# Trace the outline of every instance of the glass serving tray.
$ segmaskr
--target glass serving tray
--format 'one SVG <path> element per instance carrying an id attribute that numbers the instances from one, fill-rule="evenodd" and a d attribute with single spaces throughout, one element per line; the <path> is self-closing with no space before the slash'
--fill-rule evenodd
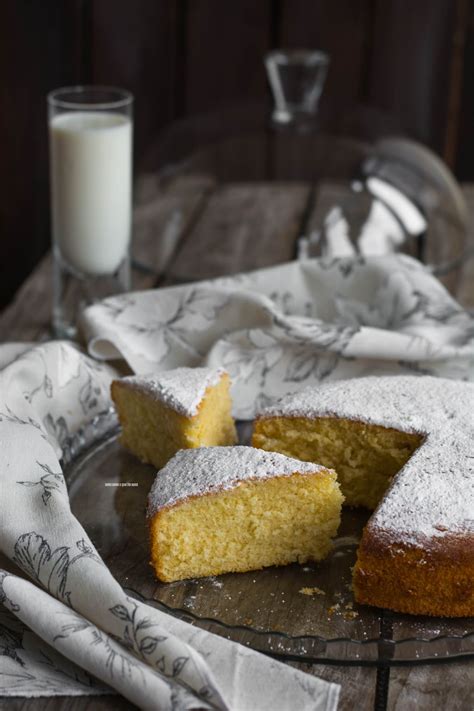
<path id="1" fill-rule="evenodd" d="M 362 530 L 369 515 L 365 510 L 344 508 L 342 524 L 332 552 L 324 562 L 299 565 L 164 584 L 157 581 L 149 564 L 148 534 L 145 517 L 146 499 L 155 474 L 154 467 L 142 464 L 119 445 L 117 426 L 85 428 L 70 445 L 64 463 L 72 510 L 83 525 L 113 574 L 128 593 L 186 621 L 249 646 L 264 653 L 288 660 L 362 665 L 422 663 L 439 661 L 474 655 L 474 618 L 447 619 L 404 615 L 354 603 L 351 588 L 351 575 Z M 247 443 L 252 423 L 242 423 L 239 427 L 241 443 Z"/>

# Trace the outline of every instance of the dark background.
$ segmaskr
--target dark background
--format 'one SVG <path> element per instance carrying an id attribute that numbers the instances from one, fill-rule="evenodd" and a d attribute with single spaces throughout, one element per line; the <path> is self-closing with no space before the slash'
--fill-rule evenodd
<path id="1" fill-rule="evenodd" d="M 474 179 L 474 0 L 0 0 L 0 133 L 2 137 L 0 168 L 0 306 L 6 303 L 49 246 L 48 161 L 45 95 L 49 90 L 66 84 L 91 83 L 119 85 L 135 94 L 135 165 L 145 164 L 151 145 L 159 141 L 160 133 L 171 123 L 189 116 L 229 111 L 233 106 L 256 103 L 266 112 L 270 104 L 262 58 L 269 49 L 277 47 L 303 47 L 327 50 L 332 58 L 321 110 L 334 129 L 370 135 L 371 122 L 408 135 L 428 145 L 444 158 L 460 180 Z"/>

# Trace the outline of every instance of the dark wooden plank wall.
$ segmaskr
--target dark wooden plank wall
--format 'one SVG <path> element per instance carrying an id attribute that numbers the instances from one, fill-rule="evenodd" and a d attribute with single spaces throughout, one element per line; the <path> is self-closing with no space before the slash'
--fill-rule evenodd
<path id="1" fill-rule="evenodd" d="M 151 137 L 175 118 L 178 112 L 176 88 L 182 80 L 178 75 L 179 64 L 178 45 L 180 13 L 178 2 L 147 0 L 100 0 L 92 3 L 89 28 L 90 36 L 90 79 L 92 83 L 126 87 L 136 96 L 134 118 L 135 156 L 142 155 Z"/>
<path id="2" fill-rule="evenodd" d="M 464 51 L 472 66 L 473 27 L 471 0 L 260 0 L 70 0 L 56 1 L 2 0 L 0 7 L 0 128 L 3 139 L 0 166 L 0 262 L 0 305 L 5 303 L 49 245 L 47 142 L 44 98 L 47 91 L 63 84 L 94 82 L 127 86 L 136 95 L 136 158 L 140 158 L 162 129 L 178 118 L 218 111 L 237 104 L 259 102 L 264 108 L 269 102 L 262 57 L 269 48 L 279 46 L 319 47 L 330 52 L 332 60 L 324 97 L 324 110 L 336 128 L 361 132 L 380 119 L 385 130 L 398 127 L 442 153 L 448 141 L 452 158 L 461 140 L 466 148 L 457 157 L 465 179 L 474 168 L 474 143 L 470 121 L 459 99 L 472 108 L 472 82 L 452 81 L 453 51 L 458 52 L 458 76 Z M 458 20 L 463 9 L 470 22 Z M 369 103 L 375 107 L 368 112 L 360 106 Z"/>
<path id="3" fill-rule="evenodd" d="M 280 0 L 280 20 L 278 24 L 277 44 L 283 47 L 316 47 L 328 52 L 331 58 L 327 81 L 327 90 L 323 99 L 330 100 L 332 117 L 336 120 L 363 99 L 365 79 L 368 67 L 368 58 L 372 40 L 372 17 L 373 9 L 371 0 L 336 0 L 332 2 L 316 2 L 312 3 L 307 0 Z"/>
<path id="4" fill-rule="evenodd" d="M 220 0 L 206 0 L 202 2 L 190 0 L 187 4 L 186 29 L 186 78 L 185 111 L 187 115 L 207 112 L 238 101 L 262 100 L 266 92 L 266 80 L 261 59 L 271 46 L 270 30 L 272 18 L 272 0 L 242 0 L 227 2 Z"/>
<path id="5" fill-rule="evenodd" d="M 465 14 L 463 26 L 465 31 L 460 30 L 455 39 L 462 57 L 462 69 L 461 94 L 459 98 L 458 107 L 452 107 L 457 113 L 455 124 L 457 128 L 456 145 L 452 147 L 452 151 L 456 156 L 456 173 L 460 180 L 472 180 L 474 176 L 474 133 L 473 129 L 474 107 L 474 87 L 473 83 L 474 71 L 474 0 L 466 0 L 463 9 Z"/>
<path id="6" fill-rule="evenodd" d="M 14 288 L 33 268 L 49 243 L 48 210 L 49 201 L 47 178 L 48 156 L 45 95 L 51 88 L 80 81 L 82 18 L 82 9 L 80 0 L 65 3 L 49 0 L 29 3 L 24 0 L 7 0 L 0 5 L 0 133 L 1 137 L 0 154 L 0 307 L 11 294 Z"/>
<path id="7" fill-rule="evenodd" d="M 436 148 L 442 153 L 446 134 L 450 71 L 453 57 L 453 42 L 459 3 L 440 0 L 418 0 L 404 3 L 399 0 L 375 0 L 374 27 L 372 54 L 369 71 L 370 75 L 367 97 L 369 103 L 394 112 L 403 127 L 411 136 Z"/>

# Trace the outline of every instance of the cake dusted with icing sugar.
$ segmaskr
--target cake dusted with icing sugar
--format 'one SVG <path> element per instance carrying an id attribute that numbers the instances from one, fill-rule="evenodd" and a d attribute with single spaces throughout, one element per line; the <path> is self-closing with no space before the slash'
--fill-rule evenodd
<path id="1" fill-rule="evenodd" d="M 342 498 L 335 472 L 315 464 L 294 460 L 280 454 L 247 447 L 238 446 L 205 448 L 179 451 L 157 476 L 148 499 L 148 514 L 151 538 L 152 564 L 159 579 L 166 582 L 195 577 L 253 570 L 268 566 L 322 559 L 331 549 L 331 540 L 339 527 Z"/>
<path id="2" fill-rule="evenodd" d="M 121 442 L 144 462 L 152 464 L 159 469 L 180 449 L 206 446 L 235 444 L 237 438 L 234 422 L 231 414 L 230 379 L 226 371 L 220 368 L 186 368 L 182 367 L 149 376 L 129 376 L 112 382 L 111 393 L 122 428 Z"/>
<path id="3" fill-rule="evenodd" d="M 316 461 L 335 469 L 347 504 L 362 505 L 375 509 L 364 531 L 355 568 L 353 584 L 357 601 L 404 612 L 445 616 L 474 615 L 474 384 L 430 377 L 404 376 L 363 378 L 326 384 L 289 396 L 262 412 L 256 420 L 253 438 L 254 446 L 277 451 L 308 461 Z"/>

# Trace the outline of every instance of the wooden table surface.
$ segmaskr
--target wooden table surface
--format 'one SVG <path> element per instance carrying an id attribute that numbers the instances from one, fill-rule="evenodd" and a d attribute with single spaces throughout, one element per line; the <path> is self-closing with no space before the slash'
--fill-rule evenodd
<path id="1" fill-rule="evenodd" d="M 164 187 L 151 175 L 139 180 L 135 213 L 133 255 L 135 263 L 133 288 L 138 289 L 218 276 L 283 262 L 294 257 L 296 239 L 313 221 L 324 200 L 325 190 L 303 183 L 216 184 L 212 179 L 202 176 L 178 178 Z M 304 671 L 341 684 L 340 710 L 369 710 L 466 711 L 474 708 L 474 659 L 435 665 L 373 668 L 329 665 L 299 665 Z M 12 303 L 0 316 L 0 341 L 43 341 L 50 338 L 51 296 L 51 256 L 47 255 L 22 286 Z M 129 703 L 117 697 L 0 699 L 0 708 L 46 711 L 75 711 L 132 708 Z M 456 296 L 467 309 L 474 310 L 474 258 L 465 262 Z M 474 185 L 465 185 L 463 189 L 470 211 L 472 228 L 470 239 L 474 245 Z"/>

